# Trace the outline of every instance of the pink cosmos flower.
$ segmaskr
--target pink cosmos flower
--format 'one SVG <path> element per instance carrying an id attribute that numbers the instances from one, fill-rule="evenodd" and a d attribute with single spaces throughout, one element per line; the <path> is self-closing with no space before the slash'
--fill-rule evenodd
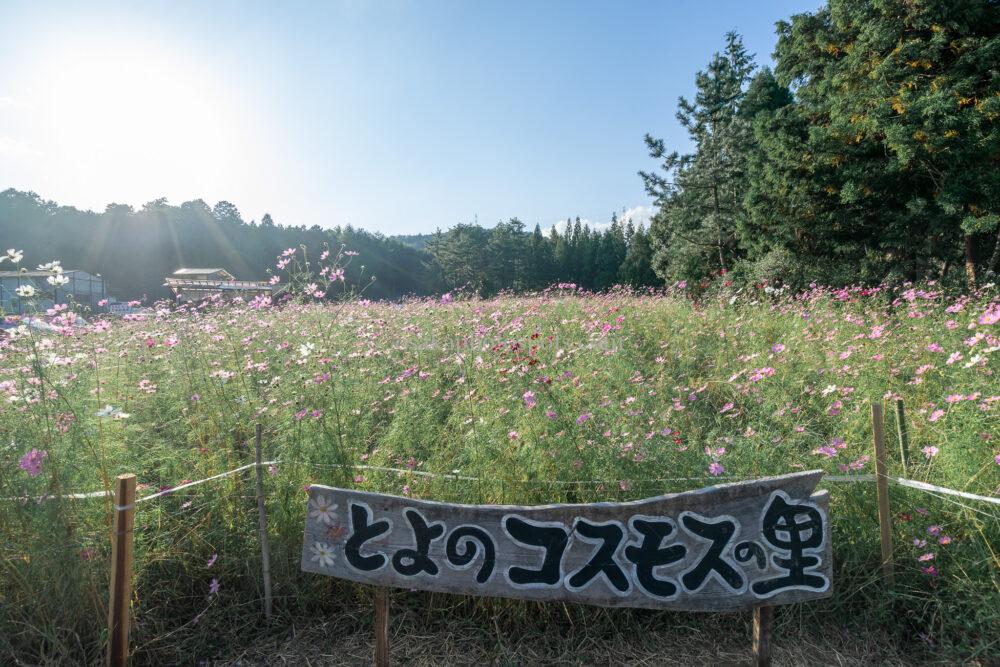
<path id="1" fill-rule="evenodd" d="M 936 456 L 939 452 L 938 448 L 933 446 L 926 446 L 921 450 L 925 455 L 928 460 Z"/>
<path id="2" fill-rule="evenodd" d="M 994 324 L 1000 320 L 1000 303 L 992 303 L 978 320 L 979 324 L 988 325 Z"/>
<path id="3" fill-rule="evenodd" d="M 527 408 L 530 409 L 534 408 L 537 404 L 536 395 L 531 391 L 529 390 L 524 392 L 523 397 L 524 402 Z"/>
<path id="4" fill-rule="evenodd" d="M 206 568 L 211 568 L 214 564 L 218 558 L 218 554 L 213 554 L 210 558 L 206 564 Z"/>
<path id="5" fill-rule="evenodd" d="M 734 405 L 732 402 L 728 402 L 720 409 L 719 413 L 722 414 L 728 412 L 733 409 Z"/>
<path id="6" fill-rule="evenodd" d="M 591 419 L 592 415 L 586 412 L 581 414 L 577 417 L 576 422 L 579 425 L 581 425 L 590 419 Z"/>
<path id="7" fill-rule="evenodd" d="M 44 460 L 48 455 L 48 451 L 33 449 L 27 453 L 19 460 L 19 467 L 26 472 L 30 477 L 35 477 L 42 473 L 42 465 Z"/>
<path id="8" fill-rule="evenodd" d="M 714 461 L 708 465 L 708 472 L 714 476 L 718 476 L 725 472 L 724 466 L 720 462 Z"/>
<path id="9" fill-rule="evenodd" d="M 929 422 L 935 422 L 939 420 L 945 414 L 944 410 L 938 409 L 933 411 L 929 418 Z"/>

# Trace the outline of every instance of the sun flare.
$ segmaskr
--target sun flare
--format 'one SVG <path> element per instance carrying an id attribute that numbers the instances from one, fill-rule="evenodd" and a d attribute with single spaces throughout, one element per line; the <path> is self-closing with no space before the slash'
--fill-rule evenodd
<path id="1" fill-rule="evenodd" d="M 120 44 L 103 49 L 63 50 L 53 53 L 47 64 L 48 75 L 40 85 L 41 116 L 63 169 L 82 181 L 97 179 L 106 182 L 109 177 L 121 183 L 126 191 L 142 190 L 143 183 L 181 182 L 193 192 L 209 190 L 231 169 L 234 158 L 233 106 L 223 87 L 182 57 L 140 46 L 129 49 L 125 58 Z"/>

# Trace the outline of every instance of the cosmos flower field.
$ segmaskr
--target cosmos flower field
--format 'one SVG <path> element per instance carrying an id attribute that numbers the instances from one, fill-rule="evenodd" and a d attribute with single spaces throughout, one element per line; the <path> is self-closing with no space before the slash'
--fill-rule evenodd
<path id="1" fill-rule="evenodd" d="M 1000 301 L 992 288 L 970 296 L 948 295 L 933 285 L 892 288 L 813 289 L 795 296 L 757 289 L 692 296 L 677 288 L 661 293 L 584 294 L 568 285 L 530 296 L 503 295 L 490 299 L 455 296 L 398 303 L 208 304 L 178 308 L 162 305 L 122 318 L 94 316 L 83 326 L 66 310 L 45 315 L 53 329 L 25 329 L 2 341 L 0 360 L 0 507 L 0 660 L 99 662 L 107 599 L 110 498 L 52 499 L 46 496 L 105 490 L 120 473 L 136 473 L 141 496 L 252 463 L 254 424 L 264 426 L 264 460 L 276 460 L 265 477 L 277 615 L 286 619 L 336 613 L 368 613 L 360 587 L 298 572 L 307 483 L 324 483 L 435 500 L 520 504 L 627 500 L 808 468 L 843 476 L 873 473 L 870 403 L 886 399 L 891 474 L 986 496 L 1000 494 Z M 875 491 L 871 483 L 820 483 L 831 490 L 836 592 L 831 600 L 806 605 L 809 621 L 850 628 L 872 623 L 885 626 L 900 642 L 957 656 L 997 655 L 1000 638 L 1000 523 L 996 506 L 892 487 L 897 585 L 888 593 L 880 581 Z M 133 647 L 140 662 L 172 662 L 209 650 L 260 623 L 260 563 L 252 470 L 140 504 L 137 512 Z M 891 406 L 897 398 L 905 403 L 911 457 L 904 475 Z M 526 614 L 519 602 L 479 601 L 475 609 Z"/>

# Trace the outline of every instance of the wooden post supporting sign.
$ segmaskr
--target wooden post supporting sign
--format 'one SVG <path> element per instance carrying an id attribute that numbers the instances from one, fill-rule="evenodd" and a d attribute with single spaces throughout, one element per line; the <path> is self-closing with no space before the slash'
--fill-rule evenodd
<path id="1" fill-rule="evenodd" d="M 875 456 L 877 498 L 880 533 L 880 543 L 883 575 L 890 586 L 894 581 L 894 575 L 892 557 L 891 516 L 889 503 L 883 408 L 881 401 L 872 402 L 871 407 Z"/>
<path id="2" fill-rule="evenodd" d="M 753 658 L 755 667 L 769 667 L 771 663 L 772 645 L 771 639 L 772 635 L 774 608 L 770 606 L 762 606 L 754 608 L 753 615 Z"/>
<path id="3" fill-rule="evenodd" d="M 136 492 L 136 475 L 128 474 L 118 476 L 115 485 L 115 501 L 112 536 L 111 571 L 109 602 L 107 667 L 123 667 L 127 664 L 129 652 L 130 606 L 132 586 L 134 519 Z"/>
<path id="4" fill-rule="evenodd" d="M 374 667 L 388 667 L 389 661 L 388 618 L 388 589 L 383 586 L 377 586 L 375 592 L 374 646 Z"/>

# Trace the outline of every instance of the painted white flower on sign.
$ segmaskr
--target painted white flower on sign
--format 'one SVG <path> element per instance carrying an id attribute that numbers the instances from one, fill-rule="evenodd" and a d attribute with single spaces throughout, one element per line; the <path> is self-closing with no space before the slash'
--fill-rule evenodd
<path id="1" fill-rule="evenodd" d="M 333 548 L 328 543 L 322 542 L 315 542 L 310 548 L 313 554 L 311 561 L 318 562 L 321 567 L 329 567 L 333 565 L 335 557 Z"/>
<path id="2" fill-rule="evenodd" d="M 333 503 L 322 495 L 318 495 L 309 500 L 309 516 L 323 524 L 332 525 L 335 523 L 335 511 L 338 507 L 337 503 Z"/>

